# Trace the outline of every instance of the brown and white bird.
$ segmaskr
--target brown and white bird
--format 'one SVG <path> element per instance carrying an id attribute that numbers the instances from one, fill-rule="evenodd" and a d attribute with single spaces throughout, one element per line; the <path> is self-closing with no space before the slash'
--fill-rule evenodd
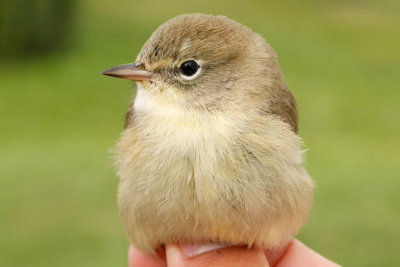
<path id="1" fill-rule="evenodd" d="M 124 130 L 116 146 L 116 164 L 120 180 L 118 196 L 118 204 L 121 218 L 130 242 L 143 251 L 152 252 L 162 244 L 210 242 L 273 248 L 290 239 L 306 220 L 312 204 L 313 194 L 313 182 L 302 165 L 303 145 L 301 138 L 297 134 L 297 119 L 296 101 L 284 81 L 275 52 L 262 37 L 244 26 L 225 17 L 199 14 L 189 14 L 176 17 L 161 25 L 144 45 L 135 62 L 106 69 L 103 74 L 138 81 L 136 95 L 127 112 Z"/>

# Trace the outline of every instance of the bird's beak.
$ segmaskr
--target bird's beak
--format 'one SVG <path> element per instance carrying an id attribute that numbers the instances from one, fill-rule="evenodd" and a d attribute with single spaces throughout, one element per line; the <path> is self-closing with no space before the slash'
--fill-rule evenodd
<path id="1" fill-rule="evenodd" d="M 131 80 L 141 81 L 146 80 L 151 80 L 153 73 L 146 70 L 144 64 L 140 62 L 134 62 L 136 63 L 131 63 L 119 65 L 112 67 L 109 68 L 103 71 L 102 74 L 115 77 L 128 79 Z"/>

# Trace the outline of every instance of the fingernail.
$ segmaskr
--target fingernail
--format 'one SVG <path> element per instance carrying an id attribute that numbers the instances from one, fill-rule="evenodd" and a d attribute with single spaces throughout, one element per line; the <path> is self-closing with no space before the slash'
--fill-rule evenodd
<path id="1" fill-rule="evenodd" d="M 204 253 L 222 248 L 229 247 L 229 245 L 225 244 L 212 243 L 209 243 L 205 244 L 190 244 L 180 245 L 180 248 L 182 252 L 185 257 L 192 257 L 197 256 Z"/>

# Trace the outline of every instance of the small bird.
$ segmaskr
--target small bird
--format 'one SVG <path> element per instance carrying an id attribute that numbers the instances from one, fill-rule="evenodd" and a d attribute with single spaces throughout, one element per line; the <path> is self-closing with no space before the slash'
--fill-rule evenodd
<path id="1" fill-rule="evenodd" d="M 106 69 L 103 74 L 137 81 L 136 95 L 126 113 L 125 128 L 115 148 L 117 174 L 120 178 L 118 200 L 120 216 L 130 242 L 144 252 L 152 253 L 159 246 L 170 243 L 217 243 L 274 248 L 289 240 L 307 219 L 313 197 L 313 182 L 302 164 L 303 142 L 297 134 L 298 118 L 295 99 L 285 83 L 275 52 L 263 38 L 245 26 L 225 17 L 200 14 L 184 14 L 165 22 L 153 33 L 138 55 L 135 63 L 124 64 Z"/>

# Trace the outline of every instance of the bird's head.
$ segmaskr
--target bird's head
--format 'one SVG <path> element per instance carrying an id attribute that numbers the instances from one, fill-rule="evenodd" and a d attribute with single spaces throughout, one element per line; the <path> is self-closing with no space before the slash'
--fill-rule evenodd
<path id="1" fill-rule="evenodd" d="M 288 91 L 283 79 L 279 66 L 276 60 L 276 54 L 263 38 L 248 28 L 223 16 L 215 16 L 199 14 L 189 14 L 176 17 L 161 25 L 151 36 L 138 55 L 135 63 L 121 65 L 107 69 L 102 74 L 139 81 L 138 89 L 157 97 L 161 97 L 173 104 L 189 109 L 197 109 L 209 111 L 225 109 L 236 109 L 235 105 L 247 104 L 252 107 L 262 100 L 268 110 L 273 103 L 280 102 L 282 97 L 281 91 Z"/>

